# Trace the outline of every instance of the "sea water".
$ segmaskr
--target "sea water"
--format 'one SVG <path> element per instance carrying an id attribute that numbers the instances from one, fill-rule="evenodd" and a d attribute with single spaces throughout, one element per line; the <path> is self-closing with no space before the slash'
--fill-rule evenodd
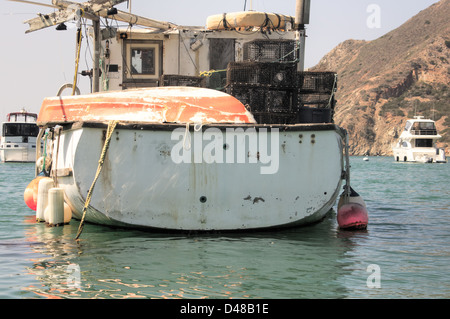
<path id="1" fill-rule="evenodd" d="M 450 298 L 450 164 L 431 164 L 397 163 L 390 157 L 370 157 L 368 162 L 360 157 L 351 157 L 351 185 L 365 200 L 369 214 L 369 226 L 365 231 L 345 231 L 338 229 L 335 210 L 331 211 L 322 222 L 306 227 L 266 232 L 203 234 L 164 234 L 86 224 L 79 241 L 74 241 L 80 221 L 73 220 L 65 227 L 51 227 L 35 222 L 35 213 L 26 206 L 23 199 L 23 191 L 34 176 L 34 164 L 0 163 L 0 299 L 43 298 L 96 298 L 119 299 L 128 298 L 251 299 L 346 298 Z"/>

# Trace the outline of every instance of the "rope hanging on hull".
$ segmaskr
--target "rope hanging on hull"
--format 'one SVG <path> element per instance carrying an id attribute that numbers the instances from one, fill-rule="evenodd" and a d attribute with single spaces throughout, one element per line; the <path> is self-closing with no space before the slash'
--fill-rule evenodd
<path id="1" fill-rule="evenodd" d="M 100 158 L 96 174 L 88 193 L 82 213 L 82 217 L 75 240 L 78 240 L 80 236 L 84 226 L 84 222 L 86 214 L 87 208 L 89 206 L 94 188 L 103 166 L 104 161 L 110 142 L 112 134 L 118 122 L 119 121 L 111 121 L 108 125 L 107 133 L 106 134 L 106 138 Z"/>

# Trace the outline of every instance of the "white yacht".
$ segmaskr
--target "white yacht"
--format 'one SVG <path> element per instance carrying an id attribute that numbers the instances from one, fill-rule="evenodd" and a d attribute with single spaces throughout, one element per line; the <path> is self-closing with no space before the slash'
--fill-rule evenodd
<path id="1" fill-rule="evenodd" d="M 445 149 L 436 147 L 436 141 L 441 138 L 437 131 L 434 120 L 426 119 L 422 116 L 415 116 L 414 119 L 407 120 L 404 131 L 401 134 L 397 143 L 393 148 L 393 153 L 395 161 L 431 163 L 446 163 Z"/>
<path id="2" fill-rule="evenodd" d="M 39 128 L 36 124 L 37 114 L 27 112 L 24 108 L 19 112 L 15 112 L 7 114 L 7 121 L 2 123 L 2 133 L 0 145 L 0 158 L 1 162 L 35 162 L 36 156 L 36 138 L 39 132 Z"/>

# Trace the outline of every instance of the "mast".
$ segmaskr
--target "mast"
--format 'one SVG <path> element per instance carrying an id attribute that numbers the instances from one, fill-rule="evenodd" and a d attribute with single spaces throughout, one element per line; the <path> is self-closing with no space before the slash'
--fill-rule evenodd
<path id="1" fill-rule="evenodd" d="M 309 24 L 310 8 L 310 0 L 297 0 L 296 3 L 295 26 L 296 34 L 296 50 L 298 65 L 298 71 L 304 71 L 305 42 L 306 36 L 305 28 L 305 24 Z"/>
<path id="2" fill-rule="evenodd" d="M 99 92 L 99 69 L 100 51 L 101 41 L 100 36 L 101 38 L 100 29 L 100 21 L 98 20 L 92 20 L 93 24 L 93 32 L 94 38 L 93 36 L 94 47 L 93 68 L 92 75 L 93 79 L 92 86 L 92 92 Z"/>

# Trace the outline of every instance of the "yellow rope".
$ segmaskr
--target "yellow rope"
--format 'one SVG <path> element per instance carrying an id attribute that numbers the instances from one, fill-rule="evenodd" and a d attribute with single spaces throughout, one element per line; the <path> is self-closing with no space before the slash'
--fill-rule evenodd
<path id="1" fill-rule="evenodd" d="M 81 47 L 81 43 L 82 35 L 81 28 L 79 28 L 77 32 L 78 32 L 77 45 L 77 52 L 76 63 L 75 68 L 74 81 L 72 89 L 72 96 L 75 95 L 77 80 L 78 68 L 79 64 L 79 60 Z"/>
<path id="2" fill-rule="evenodd" d="M 77 240 L 81 234 L 84 226 L 84 222 L 86 214 L 87 208 L 89 206 L 93 191 L 96 182 L 99 176 L 103 166 L 104 161 L 110 142 L 112 134 L 118 122 L 119 121 L 111 121 L 108 125 L 107 133 L 106 134 L 106 138 L 100 158 L 96 174 L 88 193 L 84 207 L 82 213 L 83 213 L 82 217 L 75 240 Z"/>
<path id="3" fill-rule="evenodd" d="M 200 72 L 200 76 L 209 77 L 214 73 L 224 72 L 228 70 L 226 69 L 222 69 L 224 70 L 214 70 L 204 71 Z"/>

